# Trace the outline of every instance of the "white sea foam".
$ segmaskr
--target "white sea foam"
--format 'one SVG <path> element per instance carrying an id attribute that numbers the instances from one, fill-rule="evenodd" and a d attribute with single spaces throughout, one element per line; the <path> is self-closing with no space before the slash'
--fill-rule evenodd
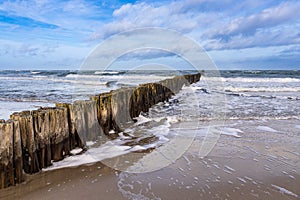
<path id="1" fill-rule="evenodd" d="M 87 141 L 86 144 L 88 146 L 92 146 L 93 145 L 97 143 L 94 141 Z"/>
<path id="2" fill-rule="evenodd" d="M 75 74 L 69 74 L 65 77 L 68 78 L 77 79 L 81 78 L 79 79 L 99 79 L 100 77 L 101 76 L 93 75 L 89 75 Z"/>
<path id="3" fill-rule="evenodd" d="M 258 126 L 255 128 L 262 131 L 273 132 L 280 132 L 267 126 Z"/>
<path id="4" fill-rule="evenodd" d="M 72 150 L 71 151 L 70 153 L 74 155 L 82 152 L 84 150 L 81 148 L 76 148 Z"/>
<path id="5" fill-rule="evenodd" d="M 63 168 L 68 167 L 73 167 L 85 164 L 93 163 L 109 158 L 122 155 L 126 153 L 132 147 L 126 146 L 120 146 L 110 141 L 106 143 L 101 145 L 100 147 L 88 149 L 87 152 L 84 153 L 80 155 L 70 156 L 61 161 L 57 162 L 53 162 L 53 165 L 43 170 L 46 171 Z"/>
<path id="6" fill-rule="evenodd" d="M 233 172 L 237 171 L 236 170 L 226 165 L 224 167 L 229 170 Z"/>
<path id="7" fill-rule="evenodd" d="M 33 76 L 36 78 L 44 79 L 48 77 L 49 76 L 42 75 Z"/>
<path id="8" fill-rule="evenodd" d="M 131 149 L 132 152 L 137 151 L 144 150 L 146 150 L 151 147 L 149 146 L 146 145 L 146 146 L 137 145 L 132 148 Z"/>
<path id="9" fill-rule="evenodd" d="M 242 87 L 227 86 L 223 89 L 226 91 L 237 92 L 300 92 L 300 87 Z"/>
<path id="10" fill-rule="evenodd" d="M 239 129 L 234 128 L 224 127 L 221 134 L 223 135 L 227 135 L 232 136 L 239 138 L 242 137 L 238 134 L 240 133 L 242 133 L 244 132 Z"/>
<path id="11" fill-rule="evenodd" d="M 142 181 L 132 181 L 131 176 L 133 175 L 123 172 L 121 173 L 120 173 L 118 182 L 117 183 L 118 189 L 124 198 L 134 200 L 156 200 L 160 200 L 162 199 L 152 192 L 152 186 L 150 181 L 148 184 L 147 184 Z M 140 185 L 140 189 L 139 190 L 137 185 L 136 187 L 134 184 L 134 183 L 138 183 Z M 136 189 L 134 190 L 138 189 L 136 193 L 132 190 Z M 156 177 L 160 179 L 162 178 L 160 177 Z"/>
<path id="12" fill-rule="evenodd" d="M 300 125 L 296 125 L 295 128 L 300 129 Z"/>
<path id="13" fill-rule="evenodd" d="M 64 79 L 53 79 L 50 81 L 57 82 L 62 82 L 75 84 L 80 85 L 87 85 L 96 86 L 103 85 L 101 86 L 107 85 L 108 82 L 104 81 L 99 81 L 99 79 L 97 80 L 92 80 L 76 79 L 72 80 Z"/>
<path id="14" fill-rule="evenodd" d="M 42 72 L 35 71 L 31 71 L 31 74 L 40 74 Z"/>
<path id="15" fill-rule="evenodd" d="M 244 179 L 239 177 L 238 177 L 237 178 L 237 179 L 244 183 L 248 182 Z"/>
<path id="16" fill-rule="evenodd" d="M 134 75 L 124 74 L 117 76 L 103 76 L 99 71 L 99 74 L 90 75 L 82 74 L 69 74 L 65 77 L 68 78 L 82 78 L 89 79 L 93 78 L 96 79 L 103 78 L 118 79 L 122 79 L 127 80 L 131 79 L 138 80 L 149 80 L 147 81 L 156 80 L 161 80 L 175 77 L 173 76 L 168 76 L 150 75 L 143 76 L 139 75 Z M 113 71 L 112 73 L 114 73 Z"/>
<path id="17" fill-rule="evenodd" d="M 287 194 L 295 197 L 298 198 L 298 195 L 282 187 L 275 185 L 272 184 L 272 186 L 280 191 L 280 193 L 285 194 Z"/>
<path id="18" fill-rule="evenodd" d="M 231 82 L 248 83 L 299 83 L 300 81 L 300 79 L 296 78 L 251 78 L 241 77 L 233 78 L 215 77 L 208 77 L 204 76 L 200 79 L 207 81 L 214 81 Z"/>
<path id="19" fill-rule="evenodd" d="M 121 73 L 118 71 L 97 71 L 93 74 L 106 75 L 117 75 Z"/>
<path id="20" fill-rule="evenodd" d="M 43 81 L 47 80 L 53 82 L 66 83 L 70 83 L 84 85 L 95 85 L 93 86 L 102 85 L 106 85 L 107 83 L 108 82 L 98 81 L 100 80 L 98 76 L 97 79 L 92 80 L 90 79 L 94 79 L 89 75 L 86 76 L 82 75 L 70 74 L 66 76 L 72 79 L 66 79 L 50 77 L 41 75 L 30 77 L 1 77 L 0 75 L 0 80 L 6 80 L 25 81 Z"/>
<path id="21" fill-rule="evenodd" d="M 45 77 L 34 76 L 32 77 L 14 77 L 0 76 L 0 80 L 41 80 L 45 78 Z"/>
<path id="22" fill-rule="evenodd" d="M 136 125 L 140 125 L 148 122 L 152 120 L 141 115 L 140 115 L 134 119 L 136 119 L 138 121 L 134 124 Z"/>
<path id="23" fill-rule="evenodd" d="M 107 85 L 108 83 L 115 82 L 119 85 L 134 86 L 138 86 L 136 85 L 151 82 L 156 82 L 164 79 L 171 78 L 173 77 L 169 77 L 153 75 L 143 76 L 134 75 L 130 75 L 124 74 L 116 76 L 112 75 L 110 76 L 100 75 L 102 74 L 95 75 L 75 74 L 70 74 L 65 77 L 65 79 L 58 79 L 58 81 L 64 82 L 68 82 L 76 84 L 93 85 Z"/>

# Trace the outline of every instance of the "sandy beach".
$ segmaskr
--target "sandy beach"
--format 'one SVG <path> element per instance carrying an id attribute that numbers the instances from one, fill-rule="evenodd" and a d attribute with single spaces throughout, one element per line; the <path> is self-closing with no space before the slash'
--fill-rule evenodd
<path id="1" fill-rule="evenodd" d="M 226 122 L 224 130 L 231 130 L 231 134 L 223 132 L 213 150 L 204 158 L 199 158 L 199 149 L 203 140 L 204 136 L 201 132 L 205 128 L 205 124 L 199 127 L 200 131 L 194 139 L 193 143 L 183 156 L 172 164 L 157 171 L 146 173 L 127 173 L 114 170 L 104 165 L 100 162 L 76 167 L 48 171 L 33 175 L 27 175 L 25 183 L 0 191 L 0 199 L 51 199 L 55 198 L 64 199 L 248 199 L 271 199 L 275 200 L 290 199 L 299 199 L 300 192 L 299 188 L 300 182 L 300 162 L 299 147 L 300 143 L 299 134 L 299 120 L 261 120 L 237 121 L 233 120 Z"/>

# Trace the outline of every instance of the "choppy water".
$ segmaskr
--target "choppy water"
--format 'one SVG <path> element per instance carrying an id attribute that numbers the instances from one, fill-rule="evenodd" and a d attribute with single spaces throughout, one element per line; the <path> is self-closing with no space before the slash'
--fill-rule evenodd
<path id="1" fill-rule="evenodd" d="M 7 118 L 11 112 L 27 109 L 34 109 L 35 107 L 52 105 L 56 102 L 71 102 L 77 99 L 86 99 L 91 95 L 109 91 L 124 86 L 135 86 L 141 83 L 152 82 L 172 77 L 179 74 L 189 73 L 188 72 L 168 71 L 81 71 L 12 71 L 6 70 L 0 72 L 0 118 Z M 207 72 L 200 82 L 193 85 L 193 92 L 198 98 L 201 103 L 198 109 L 200 114 L 203 119 L 209 119 L 211 117 L 212 102 L 216 94 L 223 94 L 226 98 L 227 117 L 234 118 L 246 118 L 269 117 L 277 118 L 288 117 L 298 117 L 300 108 L 299 104 L 300 98 L 300 71 L 221 71 L 221 79 L 215 76 L 216 72 Z M 214 83 L 222 81 L 223 88 L 214 89 Z"/>
<path id="2" fill-rule="evenodd" d="M 0 118 L 7 119 L 12 112 L 21 111 L 27 109 L 34 109 L 41 106 L 52 106 L 57 102 L 72 102 L 79 99 L 87 99 L 91 95 L 97 94 L 110 91 L 110 90 L 125 86 L 135 86 L 141 83 L 144 83 L 157 81 L 174 76 L 177 72 L 144 72 L 132 71 L 128 72 L 124 71 L 71 71 L 67 70 L 61 71 L 14 71 L 6 70 L 4 71 L 0 71 Z"/>
<path id="3" fill-rule="evenodd" d="M 226 96 L 226 117 L 232 119 L 257 119 L 264 118 L 279 119 L 298 118 L 300 111 L 300 71 L 221 71 L 223 86 L 224 84 L 223 91 L 217 91 L 213 88 L 204 92 L 198 92 L 200 100 L 204 102 L 203 107 L 208 107 L 210 104 L 205 96 L 212 98 L 215 94 L 220 92 Z M 207 85 L 219 80 L 214 77 L 207 77 L 210 76 L 209 74 L 203 78 L 201 82 L 197 83 L 197 90 L 202 91 L 206 89 Z M 209 115 L 209 112 L 200 112 L 205 119 Z"/>

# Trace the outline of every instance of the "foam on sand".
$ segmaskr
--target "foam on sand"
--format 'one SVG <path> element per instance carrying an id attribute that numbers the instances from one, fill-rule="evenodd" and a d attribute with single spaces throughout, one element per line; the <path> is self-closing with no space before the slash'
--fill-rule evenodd
<path id="1" fill-rule="evenodd" d="M 68 167 L 73 167 L 86 164 L 94 163 L 105 159 L 114 157 L 122 155 L 126 153 L 128 153 L 128 150 L 132 147 L 126 146 L 121 146 L 117 145 L 110 141 L 106 143 L 97 148 L 92 148 L 90 149 L 86 152 L 82 154 L 73 156 L 70 156 L 61 161 L 57 162 L 53 162 L 53 165 L 47 168 L 43 169 L 43 171 L 47 171 L 57 169 Z M 71 152 L 74 153 L 79 153 L 79 148 L 78 151 Z"/>
<path id="2" fill-rule="evenodd" d="M 220 134 L 225 135 L 233 136 L 238 138 L 242 137 L 238 134 L 240 133 L 242 133 L 244 132 L 239 129 L 234 128 L 224 127 L 222 133 Z"/>
<path id="3" fill-rule="evenodd" d="M 287 194 L 295 197 L 298 198 L 298 195 L 282 187 L 280 187 L 276 185 L 271 184 L 273 185 L 272 186 L 280 191 L 280 193 L 285 194 Z"/>
<path id="4" fill-rule="evenodd" d="M 101 161 L 130 153 L 142 150 L 146 150 L 152 148 L 156 148 L 165 143 L 169 141 L 168 137 L 170 124 L 172 120 L 160 118 L 155 118 L 153 119 L 145 117 L 141 115 L 137 118 L 137 123 L 132 127 L 133 129 L 126 134 L 130 135 L 134 135 L 134 128 L 138 128 L 142 124 L 153 121 L 160 120 L 159 123 L 152 127 L 147 129 L 144 134 L 146 138 L 147 137 L 155 136 L 158 140 L 152 143 L 148 144 L 139 144 L 132 146 L 126 145 L 126 141 L 130 141 L 130 136 L 126 136 L 122 133 L 120 134 L 120 138 L 107 142 L 98 146 L 96 142 L 87 141 L 88 150 L 85 152 L 80 148 L 72 150 L 71 155 L 63 160 L 57 162 L 53 162 L 53 165 L 43 170 L 46 171 L 63 168 L 70 167 L 81 166 L 79 165 L 89 164 Z"/>
<path id="5" fill-rule="evenodd" d="M 257 128 L 256 129 L 269 132 L 275 132 L 273 133 L 278 132 L 280 132 L 267 126 L 257 126 Z"/>

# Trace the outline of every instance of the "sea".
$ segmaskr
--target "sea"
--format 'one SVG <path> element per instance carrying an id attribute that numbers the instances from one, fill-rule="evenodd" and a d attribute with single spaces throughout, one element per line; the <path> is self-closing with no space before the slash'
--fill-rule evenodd
<path id="1" fill-rule="evenodd" d="M 270 70 L 266 71 L 258 70 L 236 71 L 202 71 L 202 78 L 198 83 L 184 86 L 180 92 L 167 102 L 160 103 L 152 107 L 148 113 L 141 113 L 135 124 L 119 134 L 119 138 L 108 141 L 104 144 L 96 145 L 94 140 L 87 143 L 90 148 L 83 154 L 80 149 L 73 150 L 73 156 L 68 157 L 62 161 L 55 163 L 46 170 L 50 170 L 100 161 L 106 159 L 138 151 L 144 151 L 161 147 L 170 142 L 179 134 L 188 134 L 187 137 L 192 138 L 196 137 L 195 130 L 200 130 L 200 123 L 208 124 L 212 121 L 217 121 L 224 125 L 229 119 L 238 121 L 245 120 L 287 120 L 287 125 L 290 120 L 298 121 L 300 117 L 300 70 L 290 71 L 285 70 L 277 71 Z M 92 95 L 110 91 L 118 88 L 136 86 L 143 83 L 154 82 L 180 75 L 192 73 L 198 73 L 196 71 L 101 71 L 59 70 L 55 71 L 35 70 L 20 71 L 10 70 L 1 70 L 0 75 L 0 119 L 9 119 L 10 113 L 26 110 L 33 110 L 42 107 L 54 106 L 56 102 L 64 102 L 71 103 L 77 100 L 87 99 Z M 232 129 L 223 129 L 224 134 L 238 136 L 239 132 Z M 205 156 L 212 147 L 207 148 L 204 153 Z M 260 127 L 266 131 L 270 127 Z M 190 141 L 186 141 L 187 147 Z M 154 166 L 150 171 L 158 166 Z"/>
<path id="2" fill-rule="evenodd" d="M 206 190 L 211 190 L 207 184 L 218 182 L 224 174 L 242 182 L 241 187 L 250 180 L 269 191 L 279 190 L 281 194 L 298 196 L 279 183 L 266 184 L 259 179 L 235 177 L 233 173 L 238 170 L 225 160 L 225 168 L 220 167 L 222 158 L 235 159 L 261 165 L 260 171 L 265 174 L 280 174 L 287 175 L 290 181 L 296 181 L 295 175 L 298 171 L 299 158 L 300 114 L 300 70 L 289 71 L 285 70 L 278 71 L 270 70 L 252 70 L 236 71 L 201 71 L 202 75 L 199 82 L 184 86 L 181 91 L 174 96 L 168 101 L 159 103 L 151 107 L 149 112 L 140 114 L 133 123 L 113 138 L 107 138 L 101 141 L 88 141 L 85 149 L 78 148 L 72 150 L 70 155 L 63 160 L 54 163 L 42 171 L 49 173 L 62 168 L 84 166 L 100 162 L 116 170 L 118 192 L 128 199 L 160 199 L 158 190 L 154 188 L 156 179 L 157 185 L 163 180 L 174 187 L 178 184 L 187 190 L 186 194 L 194 188 L 198 195 L 204 195 Z M 155 82 L 176 76 L 199 72 L 195 71 L 102 71 L 60 70 L 56 71 L 34 70 L 21 71 L 3 70 L 0 73 L 0 119 L 8 119 L 11 113 L 26 110 L 33 110 L 42 107 L 54 106 L 56 102 L 64 102 L 71 103 L 77 100 L 86 100 L 90 96 L 123 87 L 135 87 L 142 83 Z M 198 179 L 205 175 L 195 175 L 195 172 L 201 174 L 203 169 L 208 169 L 206 174 L 217 177 L 215 181 L 210 177 L 202 182 L 207 185 L 201 191 L 198 185 Z M 143 174 L 150 175 L 151 179 L 143 181 Z M 172 166 L 178 166 L 172 175 Z M 186 183 L 180 182 L 176 179 L 182 178 Z M 211 151 L 213 156 L 205 158 Z M 218 170 L 213 173 L 213 169 Z"/>
<path id="3" fill-rule="evenodd" d="M 0 73 L 0 118 L 7 119 L 11 113 L 26 110 L 30 110 L 38 108 L 42 106 L 53 106 L 57 102 L 65 102 L 70 103 L 76 100 L 83 99 L 87 99 L 92 95 L 110 91 L 121 87 L 136 86 L 143 83 L 154 82 L 179 75 L 191 73 L 197 73 L 192 71 L 84 71 L 56 70 L 46 71 L 42 70 L 26 71 L 2 70 Z M 215 95 L 220 93 L 224 95 L 226 99 L 226 117 L 239 119 L 264 118 L 298 118 L 300 111 L 300 71 L 239 71 L 210 71 L 204 72 L 200 82 L 192 85 L 193 92 L 201 102 L 198 109 L 203 120 L 211 118 L 210 106 Z M 222 87 L 214 88 L 216 82 Z M 179 94 L 176 98 L 180 98 Z"/>

